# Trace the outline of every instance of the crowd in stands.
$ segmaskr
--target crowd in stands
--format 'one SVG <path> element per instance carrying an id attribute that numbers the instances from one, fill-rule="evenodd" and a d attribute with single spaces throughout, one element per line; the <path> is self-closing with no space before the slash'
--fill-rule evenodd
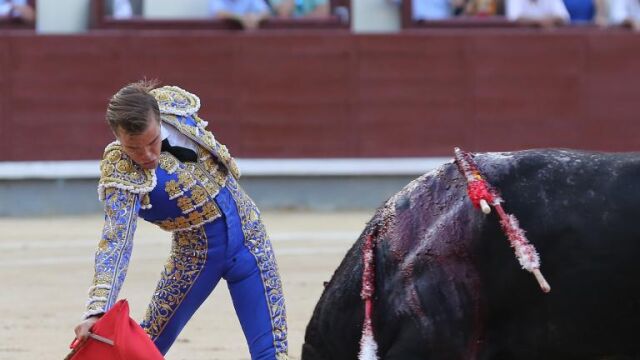
<path id="1" fill-rule="evenodd" d="M 414 21 L 446 20 L 461 17 L 501 17 L 508 21 L 529 25 L 549 27 L 571 24 L 593 24 L 601 26 L 629 26 L 640 30 L 640 0 L 403 0 L 411 2 Z M 330 17 L 329 0 L 210 0 L 210 12 L 213 17 L 238 20 L 246 28 L 251 29 L 256 28 L 261 20 L 271 17 L 284 18 L 325 18 Z M 125 11 L 121 12 L 131 14 L 129 2 L 134 0 L 112 0 L 116 3 L 121 3 Z M 399 4 L 401 0 L 387 0 Z M 118 14 L 116 5 L 114 16 Z"/>
<path id="2" fill-rule="evenodd" d="M 592 24 L 602 26 L 630 26 L 636 29 L 640 28 L 640 0 L 412 0 L 412 16 L 415 21 L 447 20 L 462 17 L 503 17 L 509 21 L 523 24 L 550 27 L 571 24 L 575 25 Z"/>
<path id="3" fill-rule="evenodd" d="M 15 23 L 20 23 L 31 24 L 35 23 L 35 11 L 32 6 L 28 4 L 27 0 L 0 0 L 0 22 Z"/>
<path id="4" fill-rule="evenodd" d="M 489 17 L 526 25 L 549 27 L 571 24 L 576 25 L 592 24 L 600 26 L 625 26 L 640 30 L 640 0 L 385 0 L 399 5 L 404 1 L 411 1 L 412 20 L 418 22 Z M 325 19 L 331 16 L 329 0 L 209 0 L 209 16 L 213 18 L 237 20 L 245 29 L 256 29 L 261 21 L 268 18 L 293 19 L 309 18 L 314 19 Z M 35 24 L 35 11 L 27 0 L 0 0 L 0 22 L 10 22 L 28 24 Z M 141 15 L 142 0 L 106 0 L 107 12 L 116 19 L 127 19 Z"/>
<path id="5" fill-rule="evenodd" d="M 261 21 L 268 18 L 292 18 L 296 19 L 307 18 L 321 19 L 330 17 L 329 4 L 329 0 L 209 0 L 209 10 L 210 14 L 213 18 L 234 20 L 240 22 L 245 29 L 256 29 Z M 112 13 L 115 18 L 123 19 L 133 16 L 132 3 L 136 0 L 113 0 L 113 8 Z"/>

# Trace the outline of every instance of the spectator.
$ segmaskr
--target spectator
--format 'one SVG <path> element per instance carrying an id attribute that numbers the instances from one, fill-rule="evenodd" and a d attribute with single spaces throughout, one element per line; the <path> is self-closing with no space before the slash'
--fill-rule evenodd
<path id="1" fill-rule="evenodd" d="M 143 0 L 110 0 L 104 2 L 105 6 L 105 13 L 110 15 L 115 19 L 130 19 L 134 17 L 138 17 L 142 16 Z"/>
<path id="2" fill-rule="evenodd" d="M 452 5 L 450 0 L 412 0 L 412 6 L 413 12 L 412 16 L 414 21 L 442 20 L 451 18 L 453 11 Z"/>
<path id="3" fill-rule="evenodd" d="M 454 8 L 456 13 L 461 15 L 478 16 L 493 16 L 500 15 L 504 14 L 503 2 L 499 0 L 456 0 L 454 3 Z"/>
<path id="4" fill-rule="evenodd" d="M 15 21 L 22 22 L 28 24 L 35 24 L 35 10 L 27 2 L 27 0 L 0 0 L 0 22 L 11 21 Z"/>
<path id="5" fill-rule="evenodd" d="M 605 8 L 604 13 L 605 19 L 604 24 L 608 25 L 625 26 L 630 26 L 636 30 L 640 30 L 640 0 L 609 0 L 604 3 Z"/>
<path id="6" fill-rule="evenodd" d="M 210 9 L 211 13 L 215 18 L 222 19 L 229 19 L 239 21 L 245 29 L 256 29 L 261 21 L 269 17 L 270 9 L 265 0 L 210 0 Z"/>
<path id="7" fill-rule="evenodd" d="M 575 24 L 579 24 L 592 23 L 593 21 L 596 10 L 596 5 L 594 0 L 564 0 L 565 7 L 566 7 L 570 15 L 571 23 Z"/>
<path id="8" fill-rule="evenodd" d="M 277 16 L 281 18 L 328 18 L 330 13 L 328 0 L 271 0 L 270 2 L 274 9 Z"/>
<path id="9" fill-rule="evenodd" d="M 128 0 L 112 0 L 113 4 L 113 18 L 118 19 L 130 19 L 133 15 L 132 3 Z"/>
<path id="10" fill-rule="evenodd" d="M 562 0 L 506 0 L 506 12 L 507 18 L 511 21 L 515 21 L 520 23 L 545 27 L 551 27 L 563 25 L 569 22 L 569 14 Z"/>

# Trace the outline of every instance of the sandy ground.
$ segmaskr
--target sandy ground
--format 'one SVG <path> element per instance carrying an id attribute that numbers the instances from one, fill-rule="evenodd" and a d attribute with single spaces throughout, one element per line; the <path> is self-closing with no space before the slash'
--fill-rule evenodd
<path id="1" fill-rule="evenodd" d="M 63 359 L 68 352 L 68 346 L 73 337 L 73 328 L 83 312 L 87 289 L 92 279 L 93 254 L 101 231 L 102 217 L 96 214 L 78 217 L 27 219 L 0 219 L 0 271 L 3 287 L 0 298 L 0 360 Z M 369 212 L 314 213 L 264 212 L 264 218 L 276 252 L 284 287 L 288 316 L 290 357 L 299 360 L 306 325 L 322 290 L 322 282 L 328 280 L 373 213 Z M 166 357 L 170 360 L 230 360 L 249 359 L 247 347 L 232 306 L 226 285 L 223 280 L 182 333 Z M 141 319 L 167 256 L 170 244 L 170 235 L 141 220 L 134 242 L 133 255 L 127 279 L 119 297 L 129 299 L 133 319 Z"/>

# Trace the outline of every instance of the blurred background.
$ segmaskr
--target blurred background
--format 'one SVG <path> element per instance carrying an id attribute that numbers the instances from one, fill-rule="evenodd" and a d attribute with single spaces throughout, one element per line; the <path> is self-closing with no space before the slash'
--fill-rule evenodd
<path id="1" fill-rule="evenodd" d="M 470 151 L 506 151 L 539 147 L 563 147 L 603 151 L 631 151 L 638 148 L 637 87 L 639 80 L 640 37 L 635 29 L 640 17 L 638 0 L 132 0 L 0 0 L 0 71 L 0 216 L 72 214 L 101 211 L 94 192 L 102 150 L 113 138 L 104 120 L 105 103 L 123 85 L 144 78 L 157 78 L 164 84 L 177 85 L 199 95 L 203 103 L 200 113 L 221 143 L 227 144 L 245 172 L 244 185 L 263 209 L 373 209 L 413 178 L 451 158 L 454 145 Z"/>
<path id="2" fill-rule="evenodd" d="M 244 173 L 241 183 L 263 211 L 278 257 L 288 306 L 291 358 L 298 360 L 306 323 L 326 282 L 377 207 L 412 179 L 452 159 L 455 145 L 469 151 L 509 151 L 546 146 L 594 151 L 635 151 L 640 147 L 637 88 L 640 83 L 640 0 L 37 0 L 0 0 L 0 273 L 7 284 L 0 298 L 0 360 L 63 359 L 82 311 L 92 274 L 93 257 L 102 226 L 102 209 L 96 191 L 102 150 L 113 138 L 103 117 L 109 97 L 124 85 L 145 78 L 179 86 L 201 97 L 201 114 L 219 141 L 227 145 Z M 216 291 L 183 333 L 166 358 L 170 359 L 249 359 L 244 342 L 226 291 Z M 133 318 L 141 318 L 170 246 L 169 235 L 143 223 L 136 234 L 136 248 L 121 296 L 130 299 Z"/>

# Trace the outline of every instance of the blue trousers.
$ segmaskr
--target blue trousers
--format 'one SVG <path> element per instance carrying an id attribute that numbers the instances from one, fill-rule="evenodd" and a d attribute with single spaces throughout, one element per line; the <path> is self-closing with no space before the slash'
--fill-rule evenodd
<path id="1" fill-rule="evenodd" d="M 269 306 L 269 295 L 265 293 L 264 278 L 257 263 L 256 258 L 247 247 L 237 206 L 230 192 L 224 186 L 216 197 L 216 202 L 222 213 L 221 217 L 198 228 L 174 233 L 172 251 L 152 299 L 144 320 L 141 325 L 147 331 L 162 354 L 167 352 L 183 328 L 194 313 L 215 288 L 221 278 L 226 279 L 234 307 L 249 347 L 252 359 L 269 360 L 276 359 L 276 351 L 273 321 Z"/>

